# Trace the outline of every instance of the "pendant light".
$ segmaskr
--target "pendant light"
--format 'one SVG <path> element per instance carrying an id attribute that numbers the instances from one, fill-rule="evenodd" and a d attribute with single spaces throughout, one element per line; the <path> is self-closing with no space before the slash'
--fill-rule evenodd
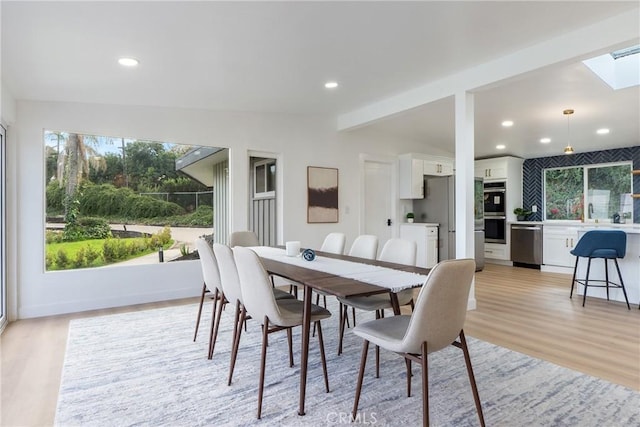
<path id="1" fill-rule="evenodd" d="M 570 134 L 569 117 L 574 113 L 574 109 L 566 109 L 562 112 L 567 118 L 567 145 L 564 149 L 564 154 L 573 154 L 574 150 L 572 146 L 571 147 Z"/>

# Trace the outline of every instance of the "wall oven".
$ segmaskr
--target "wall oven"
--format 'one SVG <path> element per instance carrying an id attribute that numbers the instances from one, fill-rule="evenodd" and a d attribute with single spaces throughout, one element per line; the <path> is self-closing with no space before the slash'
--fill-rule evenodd
<path id="1" fill-rule="evenodd" d="M 505 216 L 506 198 L 506 189 L 505 182 L 492 182 L 484 184 L 484 210 L 485 216 Z"/>
<path id="2" fill-rule="evenodd" d="M 506 244 L 506 216 L 485 216 L 484 220 L 485 232 L 485 242 L 490 243 L 499 243 Z"/>

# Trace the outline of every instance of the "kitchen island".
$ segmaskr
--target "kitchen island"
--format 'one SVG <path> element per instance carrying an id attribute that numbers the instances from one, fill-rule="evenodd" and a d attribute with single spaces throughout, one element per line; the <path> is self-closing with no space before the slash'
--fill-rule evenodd
<path id="1" fill-rule="evenodd" d="M 618 261 L 630 305 L 637 305 L 640 301 L 640 224 L 586 223 L 574 223 L 570 224 L 544 221 L 543 262 L 542 270 L 572 274 L 575 258 L 570 252 L 585 233 L 591 230 L 623 230 L 627 235 L 626 256 Z M 590 279 L 605 279 L 604 262 L 599 259 L 594 259 L 591 264 Z M 591 297 L 606 298 L 606 289 L 589 287 L 587 296 Z M 625 301 L 622 289 L 610 288 L 610 300 Z M 587 263 L 586 259 L 581 259 L 578 266 L 577 278 L 582 278 L 586 276 Z M 620 282 L 613 262 L 609 261 L 609 279 L 616 283 Z M 584 287 L 576 284 L 577 295 L 583 295 Z M 570 288 L 570 277 L 568 283 L 568 291 Z"/>

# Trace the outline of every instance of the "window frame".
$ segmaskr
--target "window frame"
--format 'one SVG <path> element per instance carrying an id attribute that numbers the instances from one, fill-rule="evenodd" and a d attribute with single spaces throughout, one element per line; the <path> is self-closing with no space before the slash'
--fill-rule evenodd
<path id="1" fill-rule="evenodd" d="M 585 207 L 588 206 L 588 199 L 589 183 L 588 174 L 589 170 L 594 169 L 619 166 L 629 166 L 630 173 L 629 174 L 630 192 L 633 193 L 633 176 L 631 172 L 633 169 L 633 160 L 626 160 L 624 161 L 576 165 L 545 168 L 542 169 L 543 203 L 543 221 L 566 223 L 586 222 L 587 223 L 596 223 L 600 221 L 605 222 L 611 221 L 610 217 L 604 220 L 595 218 L 591 219 L 585 215 Z M 578 168 L 582 169 L 583 181 L 582 196 L 583 206 L 582 219 L 547 219 L 547 193 L 546 172 L 550 171 L 566 169 L 571 169 Z M 634 214 L 633 204 L 632 203 L 631 218 L 633 218 Z"/>
<path id="2" fill-rule="evenodd" d="M 273 180 L 273 186 L 274 190 L 271 191 L 258 191 L 258 169 L 260 166 L 264 166 L 264 170 L 263 174 L 265 190 L 269 189 L 268 188 L 268 171 L 271 165 L 275 166 L 277 174 L 277 164 L 276 159 L 266 159 L 255 162 L 253 165 L 253 199 L 260 199 L 275 198 L 276 194 L 275 188 L 276 186 L 276 179 Z"/>

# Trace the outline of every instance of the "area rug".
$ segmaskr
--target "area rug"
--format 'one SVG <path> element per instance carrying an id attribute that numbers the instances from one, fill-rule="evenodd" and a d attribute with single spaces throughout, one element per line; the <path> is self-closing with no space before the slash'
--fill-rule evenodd
<path id="1" fill-rule="evenodd" d="M 197 342 L 192 341 L 197 305 L 189 305 L 76 320 L 71 322 L 55 421 L 58 426 L 307 426 L 346 424 L 353 404 L 362 340 L 350 332 L 346 333 L 344 354 L 337 356 L 337 315 L 323 322 L 331 392 L 325 393 L 317 341 L 311 340 L 306 415 L 298 417 L 300 330 L 294 332 L 295 367 L 288 368 L 286 334 L 271 334 L 269 343 L 262 420 L 256 418 L 261 331 L 257 322 L 248 321 L 248 331 L 243 334 L 233 384 L 227 387 L 233 313 L 229 307 L 223 313 L 220 333 L 213 360 L 206 359 L 210 305 L 208 301 Z M 640 426 L 640 394 L 632 390 L 468 337 L 469 346 L 487 426 Z M 418 366 L 414 368 L 413 397 L 406 398 L 405 363 L 396 354 L 381 351 L 381 376 L 374 378 L 374 351 L 370 350 L 358 415 L 355 424 L 385 426 L 422 425 L 421 386 Z M 479 426 L 461 350 L 451 347 L 429 357 L 431 426 Z M 369 315 L 360 313 L 357 321 L 365 321 Z"/>

